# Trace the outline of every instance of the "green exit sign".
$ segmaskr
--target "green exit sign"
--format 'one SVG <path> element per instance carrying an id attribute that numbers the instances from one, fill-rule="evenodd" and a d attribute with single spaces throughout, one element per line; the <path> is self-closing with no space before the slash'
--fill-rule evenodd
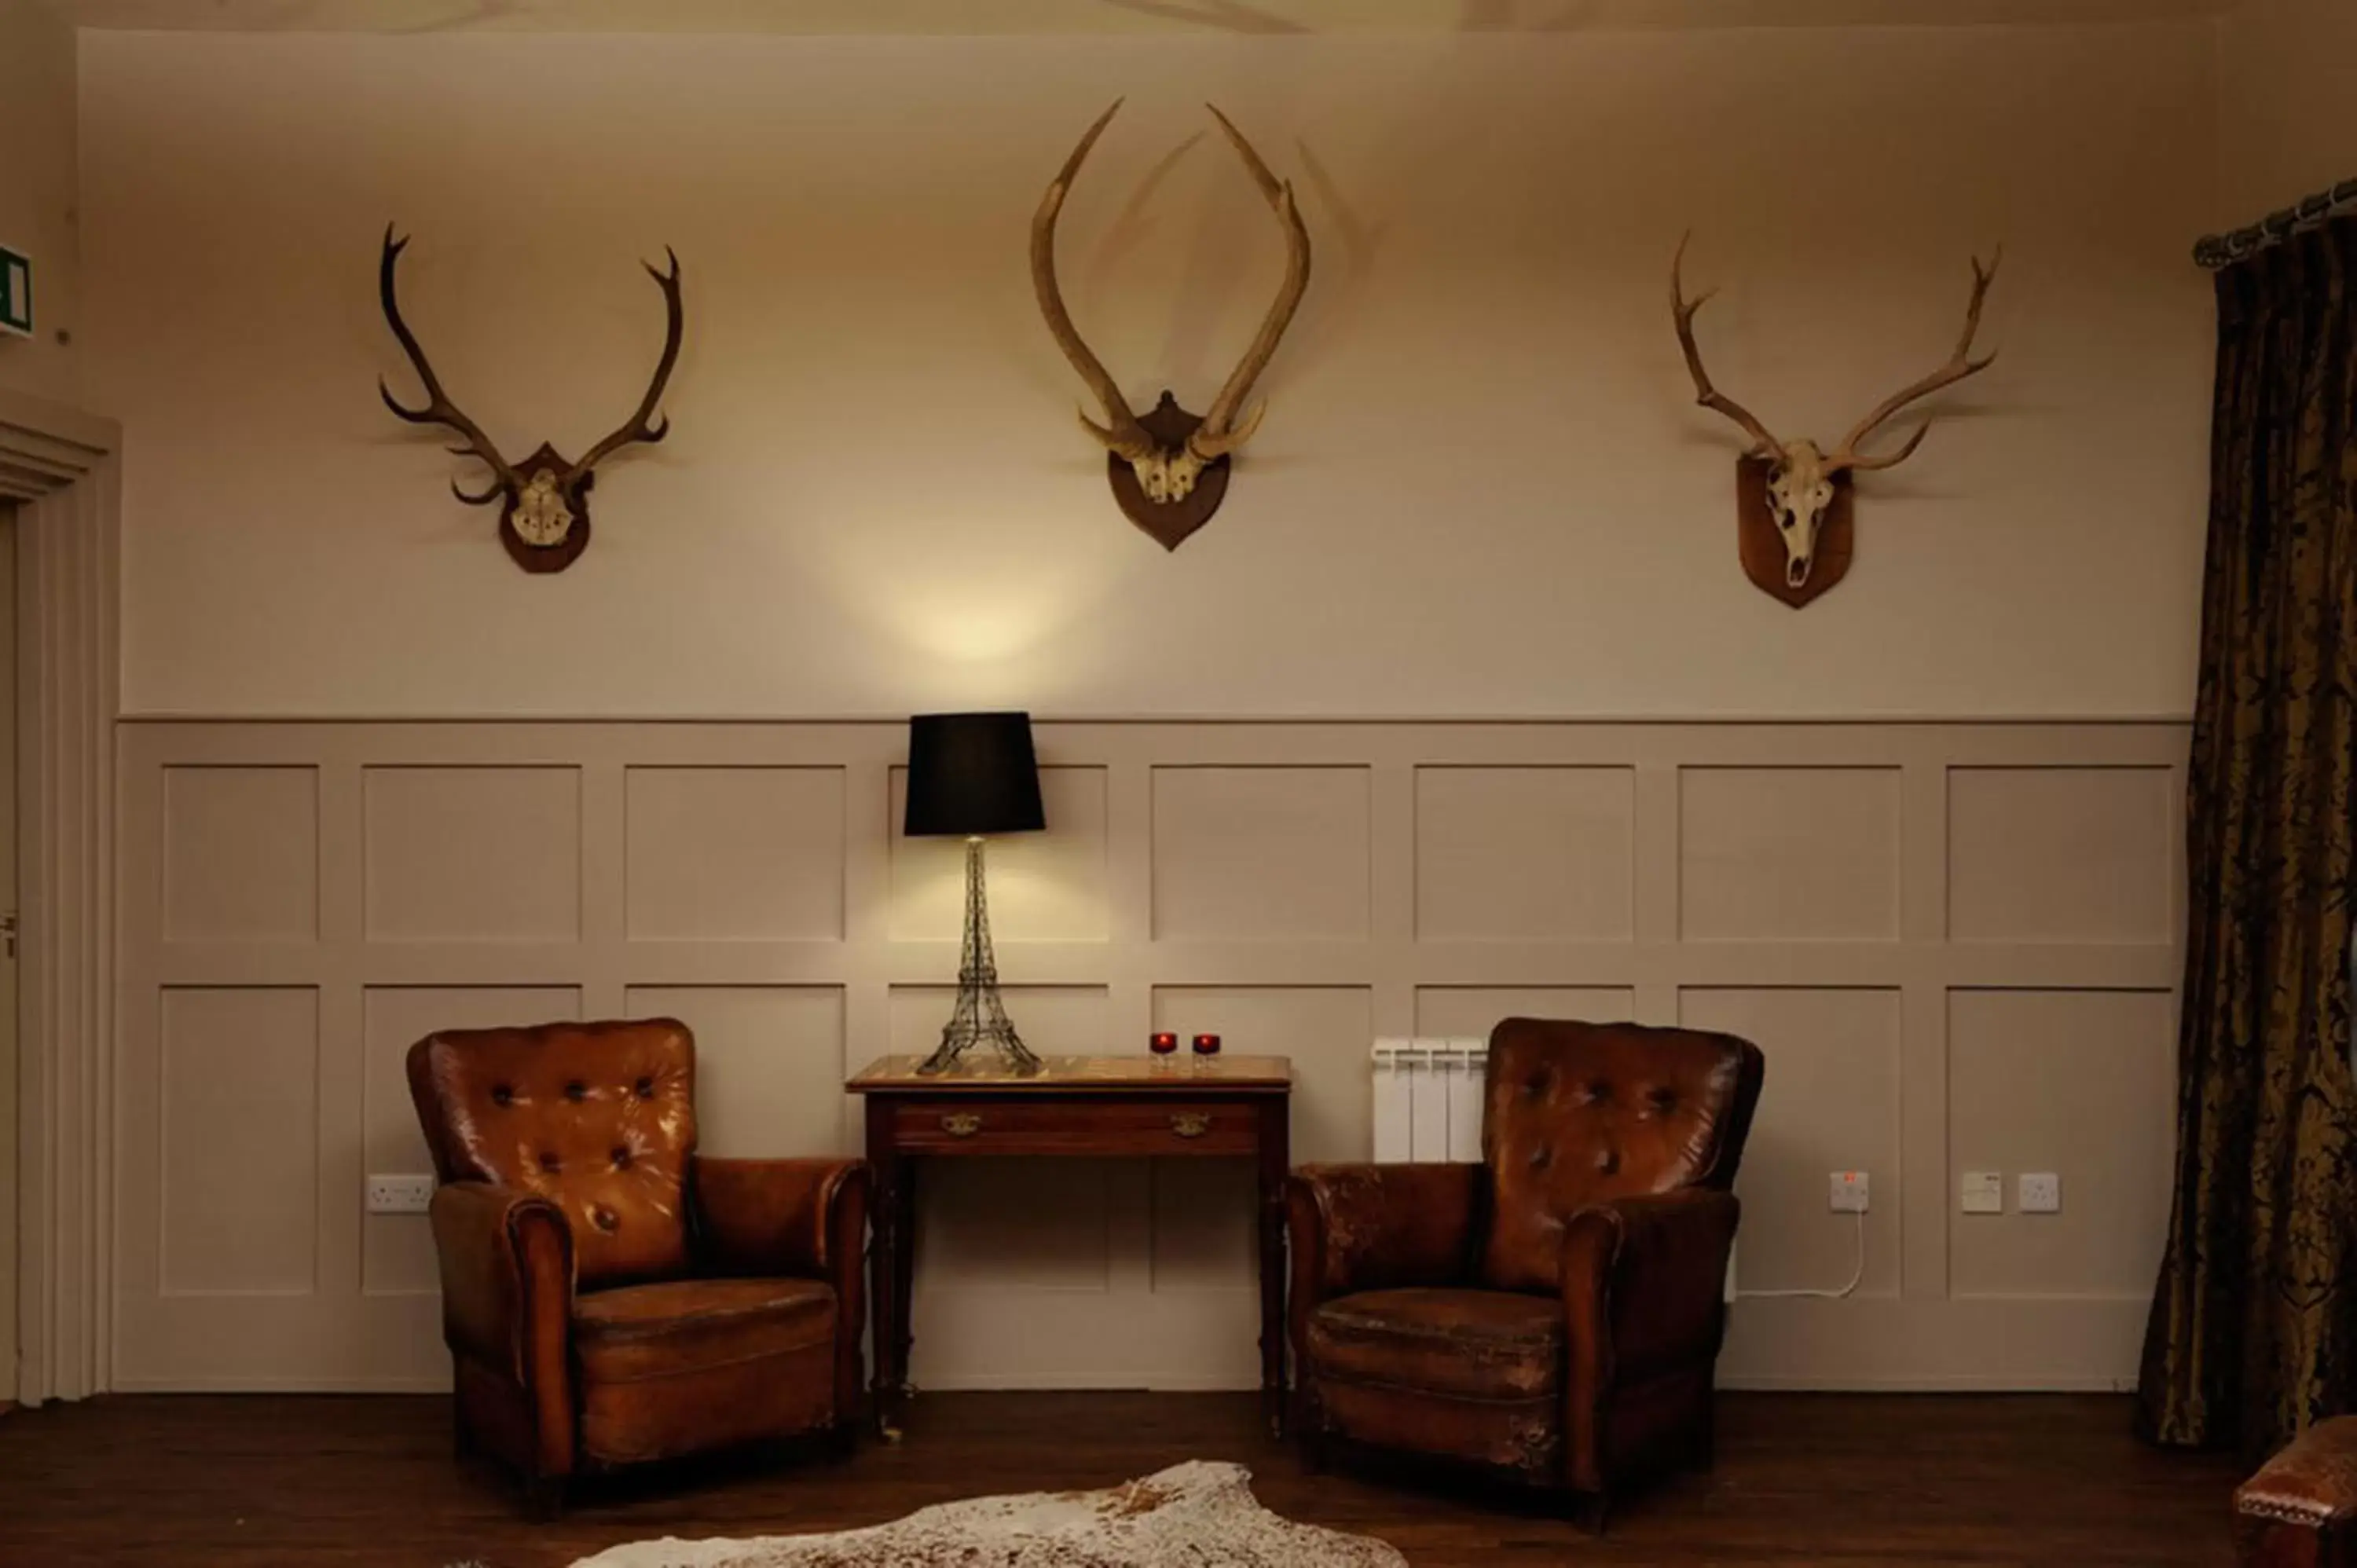
<path id="1" fill-rule="evenodd" d="M 33 334 L 33 313 L 31 263 L 29 258 L 0 245 L 0 333 L 28 338 Z"/>

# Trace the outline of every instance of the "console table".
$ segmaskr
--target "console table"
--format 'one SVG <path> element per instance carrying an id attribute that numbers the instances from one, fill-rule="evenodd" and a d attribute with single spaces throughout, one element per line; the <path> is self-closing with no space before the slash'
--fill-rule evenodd
<path id="1" fill-rule="evenodd" d="M 873 1407 L 877 1431 L 888 1441 L 898 1440 L 911 1331 L 916 1171 L 923 1159 L 996 1155 L 1240 1157 L 1256 1161 L 1262 1393 L 1272 1431 L 1281 1434 L 1284 1407 L 1285 1337 L 1284 1188 L 1289 1167 L 1290 1062 L 1282 1057 L 1048 1057 L 1040 1072 L 1021 1075 L 995 1062 L 962 1064 L 936 1076 L 919 1076 L 917 1056 L 886 1056 L 847 1081 L 847 1090 L 866 1097 L 866 1153 L 872 1176 Z"/>

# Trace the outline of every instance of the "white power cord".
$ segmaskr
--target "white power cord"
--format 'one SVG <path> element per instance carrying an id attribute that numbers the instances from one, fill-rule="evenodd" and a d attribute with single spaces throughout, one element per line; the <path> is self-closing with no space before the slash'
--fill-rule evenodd
<path id="1" fill-rule="evenodd" d="M 1814 1289 L 1750 1290 L 1738 1289 L 1736 1293 L 1737 1299 L 1845 1299 L 1854 1294 L 1862 1283 L 1866 1263 L 1866 1214 L 1864 1210 L 1857 1210 L 1857 1240 L 1855 1267 L 1848 1282 L 1837 1290 Z"/>

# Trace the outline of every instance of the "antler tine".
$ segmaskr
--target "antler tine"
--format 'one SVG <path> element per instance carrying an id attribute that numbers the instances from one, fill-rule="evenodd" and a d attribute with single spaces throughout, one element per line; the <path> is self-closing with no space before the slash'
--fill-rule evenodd
<path id="1" fill-rule="evenodd" d="M 1948 363 L 1891 396 L 1852 428 L 1828 462 L 1833 468 L 1874 471 L 1894 467 L 1914 452 L 1929 431 L 1932 422 L 1927 420 L 1900 451 L 1879 456 L 1861 456 L 1857 445 L 1908 405 L 1983 371 L 1995 362 L 1995 353 L 1975 360 L 1970 355 L 1980 325 L 1986 296 L 2004 260 L 2001 244 L 1986 268 L 1976 255 L 1971 260 L 1975 279 L 1961 338 Z"/>
<path id="2" fill-rule="evenodd" d="M 632 443 L 656 443 L 664 439 L 670 426 L 667 416 L 650 425 L 678 358 L 683 338 L 683 314 L 681 287 L 682 268 L 674 252 L 667 246 L 668 273 L 657 270 L 651 263 L 641 263 L 665 295 L 667 316 L 666 342 L 647 391 L 631 419 L 594 446 L 572 468 L 569 479 L 589 471 L 615 451 Z"/>
<path id="3" fill-rule="evenodd" d="M 1117 99 L 1085 132 L 1045 194 L 1032 222 L 1029 258 L 1037 301 L 1054 339 L 1103 408 L 1107 423 L 1101 426 L 1082 410 L 1079 422 L 1109 450 L 1133 463 L 1153 454 L 1156 445 L 1134 413 L 1111 375 L 1082 338 L 1062 299 L 1054 258 L 1056 226 L 1061 205 L 1082 164 L 1125 100 Z"/>
<path id="4" fill-rule="evenodd" d="M 447 396 L 419 342 L 402 317 L 397 300 L 396 265 L 409 241 L 407 236 L 395 240 L 393 225 L 388 224 L 383 239 L 380 268 L 381 304 L 390 326 L 424 385 L 429 403 L 423 408 L 408 408 L 395 399 L 380 375 L 380 396 L 393 414 L 410 424 L 438 424 L 460 435 L 468 445 L 449 449 L 456 455 L 473 456 L 493 470 L 493 482 L 479 494 L 468 492 L 452 481 L 453 493 L 468 504 L 486 504 L 515 491 L 519 484 L 512 468 L 484 432 Z"/>
<path id="5" fill-rule="evenodd" d="M 1690 231 L 1681 241 L 1673 263 L 1672 302 L 1676 328 L 1689 372 L 1695 387 L 1697 405 L 1713 410 L 1741 426 L 1753 439 L 1755 456 L 1774 456 L 1782 446 L 1767 426 L 1745 407 L 1715 389 L 1705 367 L 1693 328 L 1694 317 L 1717 292 L 1707 291 L 1689 303 L 1684 293 L 1682 276 L 1683 260 L 1691 238 Z"/>
<path id="6" fill-rule="evenodd" d="M 1287 270 L 1279 292 L 1252 344 L 1213 402 L 1188 445 L 1196 456 L 1209 461 L 1232 452 L 1252 437 L 1265 412 L 1265 403 L 1255 404 L 1238 424 L 1236 413 L 1272 358 L 1306 292 L 1311 270 L 1311 244 L 1289 182 L 1280 182 L 1239 130 L 1214 105 L 1205 104 L 1239 155 L 1285 231 L 1287 248 Z"/>

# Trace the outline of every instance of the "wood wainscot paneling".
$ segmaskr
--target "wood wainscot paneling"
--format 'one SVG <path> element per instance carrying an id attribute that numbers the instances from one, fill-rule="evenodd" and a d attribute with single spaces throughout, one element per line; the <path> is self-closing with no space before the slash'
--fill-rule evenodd
<path id="1" fill-rule="evenodd" d="M 1035 1048 L 1072 1055 L 1143 1049 L 1151 1029 L 1222 1033 L 1229 1051 L 1293 1058 L 1297 1158 L 1362 1158 L 1369 1150 L 1372 1037 L 1478 1034 L 1512 1012 L 1688 1024 L 1749 1033 L 1768 1051 L 1768 1083 L 1744 1176 L 1739 1292 L 1831 1290 L 1850 1275 L 1858 1222 L 1827 1210 L 1826 1173 L 1862 1167 L 1873 1180 L 1863 1282 L 1846 1301 L 1752 1295 L 1734 1306 L 1725 1381 L 1791 1387 L 2107 1387 L 2130 1379 L 2167 1202 L 2184 726 L 2162 724 L 1039 724 L 1049 831 L 993 843 L 993 922 L 1010 1014 Z M 155 722 L 123 726 L 124 926 L 115 1383 L 124 1388 L 427 1388 L 447 1379 L 425 1219 L 363 1213 L 363 1176 L 426 1168 L 400 1074 L 401 1052 L 431 1028 L 557 1017 L 673 1013 L 698 1032 L 705 1142 L 726 1155 L 834 1154 L 856 1147 L 841 1079 L 879 1054 L 929 1050 L 951 1005 L 962 887 L 956 845 L 899 838 L 899 724 Z M 1252 1387 L 1258 1368 L 1236 1304 L 1252 1289 L 1250 1181 L 1212 1163 L 974 1160 L 925 1186 L 915 1380 L 927 1387 Z M 2026 1168 L 2062 1176 L 2061 1215 L 1955 1215 L 1959 1170 Z"/>

